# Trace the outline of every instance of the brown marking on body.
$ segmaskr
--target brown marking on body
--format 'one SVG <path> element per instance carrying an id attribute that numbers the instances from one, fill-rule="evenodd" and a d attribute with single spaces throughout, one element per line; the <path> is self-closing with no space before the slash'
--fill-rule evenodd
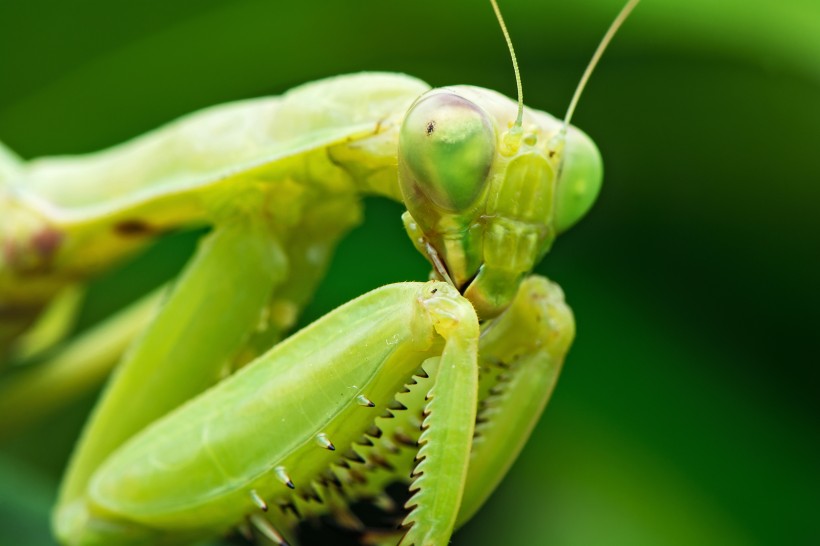
<path id="1" fill-rule="evenodd" d="M 143 220 L 135 219 L 130 219 L 118 222 L 113 226 L 113 230 L 119 235 L 126 237 L 133 237 L 146 236 L 158 233 L 160 231 Z"/>
<path id="2" fill-rule="evenodd" d="M 63 233 L 56 229 L 50 227 L 46 227 L 32 236 L 30 240 L 31 245 L 43 260 L 50 260 L 56 252 L 62 241 L 63 237 Z"/>
<path id="3" fill-rule="evenodd" d="M 426 135 L 429 136 L 435 131 L 436 123 L 433 119 L 427 123 L 426 130 Z"/>

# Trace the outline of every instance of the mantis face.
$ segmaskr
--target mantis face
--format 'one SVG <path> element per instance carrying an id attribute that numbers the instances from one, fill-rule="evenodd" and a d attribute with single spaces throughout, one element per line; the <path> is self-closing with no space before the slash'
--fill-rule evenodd
<path id="1" fill-rule="evenodd" d="M 432 89 L 413 104 L 404 118 L 399 137 L 399 177 L 401 189 L 408 211 L 404 218 L 406 228 L 415 245 L 432 263 L 436 277 L 450 281 L 471 302 L 482 319 L 495 316 L 509 306 L 521 281 L 547 252 L 556 236 L 573 225 L 589 210 L 599 191 L 602 179 L 602 162 L 596 146 L 583 132 L 545 113 L 526 110 L 521 127 L 514 125 L 517 103 L 495 92 L 468 86 Z"/>

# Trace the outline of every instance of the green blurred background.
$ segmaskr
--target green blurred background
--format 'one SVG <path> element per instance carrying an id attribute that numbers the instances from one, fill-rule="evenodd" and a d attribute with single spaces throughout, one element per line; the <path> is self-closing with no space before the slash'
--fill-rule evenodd
<path id="1" fill-rule="evenodd" d="M 817 343 L 820 255 L 820 4 L 813 0 L 644 0 L 616 39 L 593 78 L 574 120 L 597 141 L 606 162 L 606 180 L 601 198 L 589 217 L 559 240 L 539 270 L 562 284 L 577 315 L 578 335 L 554 397 L 520 460 L 481 514 L 455 537 L 456 545 L 820 545 L 820 416 Z M 135 135 L 197 108 L 241 98 L 279 93 L 299 83 L 341 73 L 373 69 L 408 72 L 435 85 L 470 83 L 514 94 L 514 82 L 506 49 L 488 3 L 480 0 L 417 0 L 413 2 L 150 0 L 135 2 L 9 0 L 0 3 L 0 139 L 25 157 L 92 151 Z M 504 0 L 502 6 L 519 55 L 527 104 L 561 115 L 595 45 L 622 3 L 611 0 L 540 1 Z M 0 444 L 0 545 L 51 545 L 46 516 L 66 457 L 93 396 L 60 415 Z M 307 314 L 312 318 L 369 289 L 388 282 L 424 278 L 427 268 L 406 239 L 395 203 L 369 201 L 367 222 L 342 244 L 329 276 Z M 179 234 L 95 285 L 81 320 L 87 325 L 179 269 L 194 240 Z"/>

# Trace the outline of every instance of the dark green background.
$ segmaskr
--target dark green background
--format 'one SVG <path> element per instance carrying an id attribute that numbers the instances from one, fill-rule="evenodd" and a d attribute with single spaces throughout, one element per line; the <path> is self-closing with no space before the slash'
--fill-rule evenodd
<path id="1" fill-rule="evenodd" d="M 820 295 L 817 284 L 820 235 L 820 4 L 813 0 L 644 0 L 607 53 L 580 105 L 575 121 L 597 141 L 605 160 L 606 180 L 601 198 L 587 219 L 559 240 L 539 270 L 562 284 L 577 315 L 578 336 L 553 400 L 517 465 L 481 514 L 456 537 L 457 544 L 578 546 L 820 544 L 820 447 L 817 332 Z M 299 83 L 334 74 L 370 69 L 408 72 L 435 85 L 470 83 L 513 94 L 514 83 L 507 53 L 488 3 L 475 0 L 293 2 L 148 0 L 140 2 L 9 0 L 0 3 L 0 138 L 25 157 L 92 151 L 138 134 L 194 109 L 235 99 L 281 92 Z M 502 5 L 519 54 L 527 104 L 561 115 L 591 52 L 621 3 L 607 0 L 542 1 L 506 0 Z M 0 446 L 0 545 L 49 545 L 46 516 L 65 457 L 88 406 L 89 401 Z M 370 201 L 366 224 L 341 245 L 331 273 L 308 313 L 312 318 L 368 289 L 392 281 L 424 278 L 426 267 L 404 236 L 396 204 Z M 88 323 L 178 267 L 192 237 L 178 236 L 135 266 L 97 285 L 82 319 Z"/>

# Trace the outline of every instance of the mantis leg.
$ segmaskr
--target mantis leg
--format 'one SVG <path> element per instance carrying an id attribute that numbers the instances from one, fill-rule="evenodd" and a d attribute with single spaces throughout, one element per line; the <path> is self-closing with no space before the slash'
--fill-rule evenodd
<path id="1" fill-rule="evenodd" d="M 480 363 L 482 371 L 479 409 L 465 492 L 458 518 L 458 526 L 469 520 L 483 504 L 502 479 L 527 441 L 551 394 L 575 332 L 573 316 L 563 297 L 560 287 L 542 277 L 532 276 L 523 282 L 511 307 L 482 331 L 480 350 Z"/>
<path id="2" fill-rule="evenodd" d="M 328 198 L 305 209 L 291 225 L 272 229 L 265 221 L 240 218 L 221 223 L 202 243 L 195 257 L 183 273 L 157 318 L 128 353 L 95 410 L 69 466 L 55 514 L 58 535 L 63 535 L 61 512 L 85 509 L 81 497 L 93 472 L 112 451 L 142 428 L 230 374 L 235 367 L 249 361 L 278 341 L 284 332 L 292 326 L 324 273 L 337 242 L 360 218 L 360 204 L 344 196 L 334 199 Z M 67 383 L 77 385 L 76 379 L 89 376 L 92 359 L 87 359 L 78 366 L 58 367 Z M 91 380 L 104 376 L 103 368 L 92 374 Z M 99 367 L 115 362 L 116 358 L 107 358 Z M 49 379 L 53 374 L 39 374 L 37 379 Z M 60 363 L 67 358 L 57 355 Z"/>
<path id="3" fill-rule="evenodd" d="M 533 276 L 524 281 L 510 307 L 499 317 L 482 325 L 479 347 L 479 364 L 480 368 L 477 421 L 463 497 L 455 527 L 462 525 L 480 508 L 499 483 L 519 454 L 548 401 L 574 334 L 574 321 L 569 307 L 564 303 L 561 288 L 542 277 Z M 412 468 L 413 451 L 419 438 L 419 416 L 416 411 L 398 412 L 395 418 L 376 422 L 383 434 L 372 442 L 376 445 L 359 450 L 364 457 L 384 461 L 396 468 Z M 374 467 L 367 475 L 368 480 L 356 489 L 356 499 L 389 506 L 390 502 L 382 493 L 397 477 L 394 472 Z M 363 529 L 363 543 L 381 546 L 396 545 L 397 534 L 385 528 Z M 409 408 L 419 408 L 430 379 L 419 379 L 419 385 L 398 398 Z M 388 516 L 395 516 L 396 506 L 384 509 Z M 425 370 L 436 373 L 434 366 L 425 366 Z"/>
<path id="4" fill-rule="evenodd" d="M 438 370 L 433 387 L 427 394 L 428 403 L 423 412 L 426 416 L 421 426 L 423 431 L 418 441 L 420 448 L 416 458 L 418 463 L 412 474 L 415 479 L 410 488 L 413 495 L 405 506 L 412 510 L 404 521 L 405 526 L 410 526 L 400 545 L 435 546 L 447 543 L 453 531 L 462 497 L 474 430 L 477 399 L 478 377 L 476 363 L 478 344 L 478 322 L 470 305 L 468 315 L 465 309 L 451 305 L 442 309 L 443 315 L 435 329 L 448 341 L 438 364 Z"/>
<path id="5" fill-rule="evenodd" d="M 275 292 L 265 315 L 266 323 L 253 334 L 248 344 L 248 350 L 244 356 L 249 361 L 266 351 L 292 329 L 301 311 L 309 301 L 324 276 L 338 242 L 349 230 L 360 222 L 362 206 L 356 196 L 339 196 L 323 195 L 300 210 L 299 222 L 287 228 L 282 236 L 282 246 L 288 261 L 287 274 Z"/>
<path id="6" fill-rule="evenodd" d="M 12 434 L 98 387 L 121 357 L 134 338 L 147 326 L 155 315 L 166 287 L 162 287 L 144 298 L 130 305 L 105 321 L 66 343 L 56 355 L 40 363 L 29 365 L 10 376 L 0 379 L 0 439 Z"/>
<path id="7" fill-rule="evenodd" d="M 84 432 L 62 485 L 55 523 L 65 520 L 58 515 L 63 510 L 82 509 L 84 492 L 93 473 L 106 457 L 139 430 L 223 378 L 230 363 L 258 322 L 274 286 L 285 276 L 286 260 L 273 235 L 264 223 L 245 218 L 219 225 L 202 243 L 157 317 L 132 348 L 105 391 Z"/>
<path id="8" fill-rule="evenodd" d="M 354 300 L 287 339 L 246 367 L 140 432 L 110 455 L 88 483 L 86 515 L 66 513 L 64 540 L 71 544 L 179 544 L 241 524 L 246 518 L 259 522 L 268 506 L 291 504 L 299 496 L 325 496 L 332 487 L 322 478 L 344 463 L 347 452 L 391 405 L 422 364 L 435 358 L 437 364 L 427 404 L 415 489 L 405 544 L 446 545 L 455 523 L 468 464 L 476 412 L 478 322 L 471 305 L 450 286 L 440 282 L 391 284 Z"/>
<path id="9" fill-rule="evenodd" d="M 67 337 L 74 325 L 85 296 L 85 286 L 78 284 L 73 284 L 65 287 L 44 310 L 33 325 L 15 343 L 13 349 L 12 360 L 18 362 L 24 362 L 41 356 L 61 342 Z"/>

